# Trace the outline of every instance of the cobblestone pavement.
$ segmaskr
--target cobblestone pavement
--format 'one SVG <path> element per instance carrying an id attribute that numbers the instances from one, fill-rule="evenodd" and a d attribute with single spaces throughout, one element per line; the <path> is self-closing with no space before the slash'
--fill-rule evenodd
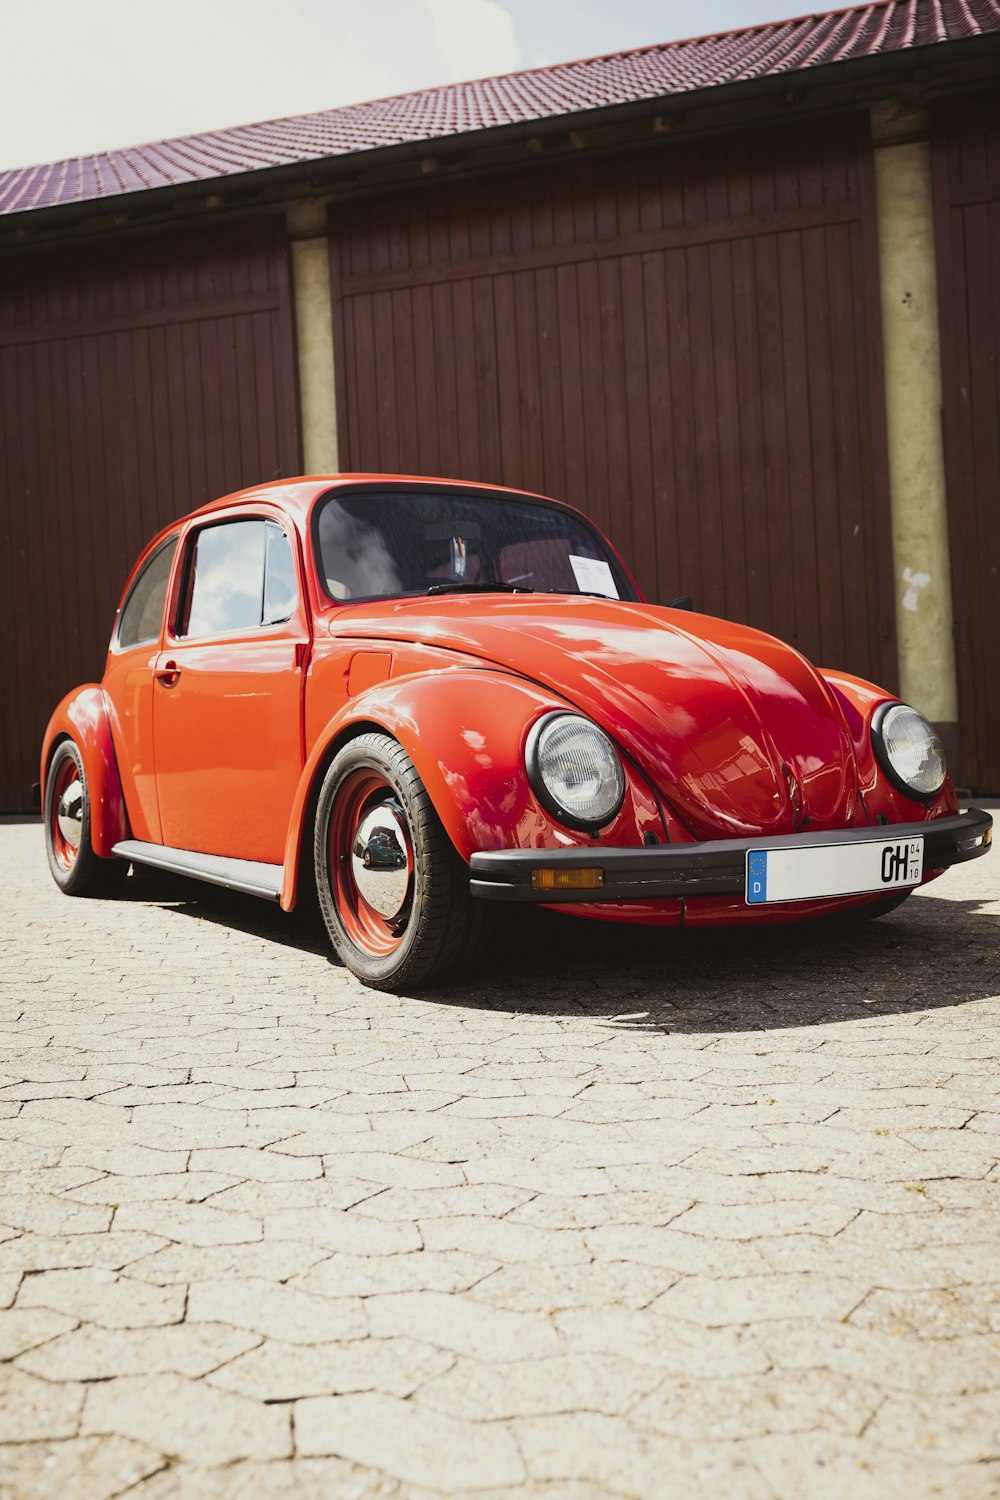
<path id="1" fill-rule="evenodd" d="M 34 1500 L 258 1500 L 441 1495 L 849 1500 L 1000 1495 L 1000 857 L 954 871 L 889 918 L 861 928 L 710 937 L 592 926 L 549 914 L 508 919 L 487 974 L 452 991 L 398 999 L 367 992 L 331 963 L 317 933 L 246 897 L 146 880 L 120 902 L 69 901 L 50 883 L 37 824 L 0 825 L 0 1495 Z"/>

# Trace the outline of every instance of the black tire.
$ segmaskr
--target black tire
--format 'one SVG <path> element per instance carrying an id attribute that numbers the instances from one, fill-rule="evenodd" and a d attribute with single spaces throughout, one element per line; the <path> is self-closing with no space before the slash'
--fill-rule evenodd
<path id="1" fill-rule="evenodd" d="M 401 993 L 441 982 L 475 961 L 486 931 L 486 911 L 468 894 L 469 870 L 455 850 L 409 757 L 397 742 L 383 733 L 367 733 L 349 742 L 337 753 L 325 776 L 318 799 L 314 829 L 314 863 L 318 901 L 332 945 L 345 966 L 368 987 Z M 374 814 L 389 824 L 397 840 L 402 866 L 388 868 L 384 854 L 352 855 L 362 822 Z M 400 902 L 398 911 L 375 910 L 356 883 L 360 865 L 369 895 L 383 888 L 372 884 L 382 876 L 390 895 L 380 897 L 383 909 Z"/>
<path id="2" fill-rule="evenodd" d="M 101 858 L 94 853 L 91 840 L 91 811 L 89 789 L 83 760 L 75 743 L 65 739 L 57 746 L 48 768 L 44 812 L 46 851 L 51 875 L 64 894 L 83 897 L 108 897 L 121 893 L 129 867 L 125 860 Z M 60 823 L 60 805 L 65 798 L 65 810 L 73 809 Z M 67 837 L 62 830 L 72 823 L 71 837 Z"/>

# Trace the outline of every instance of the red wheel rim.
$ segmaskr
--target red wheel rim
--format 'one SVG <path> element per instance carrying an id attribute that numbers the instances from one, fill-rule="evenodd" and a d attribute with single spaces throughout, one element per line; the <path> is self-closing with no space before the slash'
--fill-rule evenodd
<path id="1" fill-rule="evenodd" d="M 330 817 L 327 850 L 329 883 L 339 917 L 347 936 L 356 947 L 374 956 L 388 956 L 402 943 L 408 920 L 414 875 L 409 873 L 409 891 L 400 911 L 390 919 L 382 915 L 365 897 L 358 884 L 353 850 L 363 821 L 374 811 L 384 806 L 398 807 L 395 792 L 381 772 L 373 769 L 360 769 L 351 773 L 339 788 Z M 391 820 L 398 826 L 404 840 L 408 872 L 414 872 L 413 852 L 405 817 Z"/>
<path id="2" fill-rule="evenodd" d="M 60 811 L 67 793 L 77 784 L 82 795 L 81 777 L 77 763 L 69 756 L 65 756 L 56 771 L 50 806 L 51 807 L 49 833 L 53 855 L 58 865 L 65 871 L 72 869 L 78 855 L 78 845 L 74 845 L 64 834 L 60 818 Z"/>

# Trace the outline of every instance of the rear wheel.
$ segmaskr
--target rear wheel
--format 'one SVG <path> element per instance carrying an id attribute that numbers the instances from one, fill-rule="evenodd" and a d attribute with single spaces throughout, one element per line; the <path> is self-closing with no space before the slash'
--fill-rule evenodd
<path id="1" fill-rule="evenodd" d="M 91 841 L 91 811 L 87 778 L 81 755 L 75 743 L 67 739 L 59 745 L 53 755 L 47 775 L 44 814 L 48 863 L 54 879 L 65 894 L 76 896 L 108 896 L 120 891 L 128 870 L 128 863 L 117 859 L 102 859 L 94 853 Z"/>
<path id="2" fill-rule="evenodd" d="M 408 756 L 399 744 L 384 734 L 368 733 L 346 744 L 331 762 L 318 798 L 314 837 L 314 861 L 319 902 L 332 944 L 345 965 L 368 986 L 395 992 L 439 982 L 470 962 L 478 951 L 485 930 L 485 913 L 468 893 L 468 869 L 456 853 Z"/>

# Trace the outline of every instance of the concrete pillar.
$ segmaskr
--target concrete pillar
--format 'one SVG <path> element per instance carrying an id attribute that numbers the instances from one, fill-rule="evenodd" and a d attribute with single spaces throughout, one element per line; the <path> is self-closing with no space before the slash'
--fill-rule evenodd
<path id="1" fill-rule="evenodd" d="M 286 212 L 292 251 L 293 289 L 296 320 L 303 463 L 305 473 L 335 473 L 338 469 L 337 423 L 334 374 L 334 345 L 325 204 L 314 199 L 291 205 Z"/>
<path id="2" fill-rule="evenodd" d="M 887 424 L 900 693 L 937 725 L 949 749 L 956 739 L 957 696 L 947 507 L 941 421 L 942 398 L 930 151 L 925 115 L 895 101 L 872 107 Z"/>

